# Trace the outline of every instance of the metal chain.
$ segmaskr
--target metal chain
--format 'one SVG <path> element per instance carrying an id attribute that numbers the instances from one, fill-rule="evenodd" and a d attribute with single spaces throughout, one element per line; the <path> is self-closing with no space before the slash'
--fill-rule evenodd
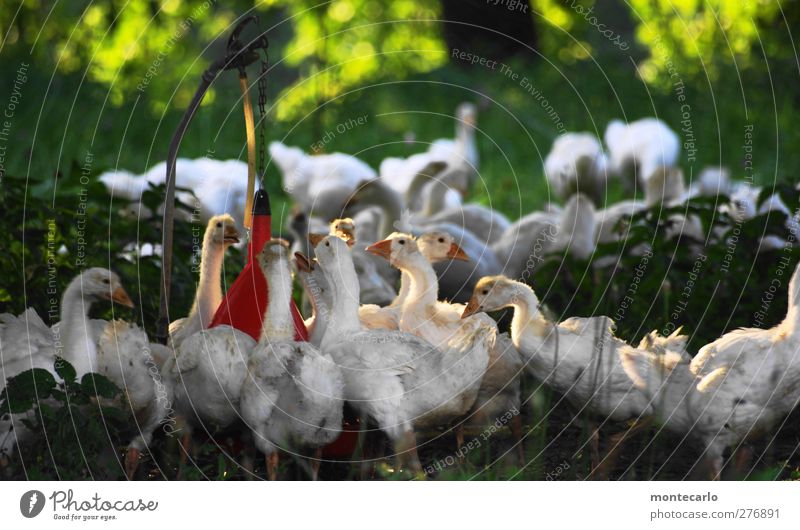
<path id="1" fill-rule="evenodd" d="M 258 96 L 259 118 L 259 148 L 258 171 L 260 182 L 260 187 L 264 189 L 264 184 L 266 160 L 266 143 L 265 139 L 266 119 L 266 113 L 267 83 L 266 76 L 269 58 L 266 46 L 263 50 L 263 57 L 261 61 L 261 72 L 258 81 Z"/>

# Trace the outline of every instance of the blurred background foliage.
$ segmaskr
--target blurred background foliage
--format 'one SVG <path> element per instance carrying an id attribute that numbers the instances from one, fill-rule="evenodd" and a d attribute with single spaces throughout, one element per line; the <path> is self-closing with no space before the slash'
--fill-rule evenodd
<path id="1" fill-rule="evenodd" d="M 0 124 L 9 134 L 2 157 L 0 255 L 0 313 L 32 306 L 43 316 L 48 314 L 48 260 L 56 266 L 58 294 L 83 266 L 75 260 L 79 249 L 88 250 L 86 266 L 107 266 L 120 273 L 138 308 L 119 316 L 139 322 L 151 333 L 157 311 L 159 259 L 136 256 L 136 245 L 160 241 L 160 222 L 122 215 L 126 203 L 110 196 L 96 178 L 104 170 L 120 168 L 140 173 L 166 158 L 168 142 L 208 63 L 223 55 L 228 33 L 241 15 L 256 13 L 270 40 L 268 141 L 281 140 L 307 150 L 340 124 L 366 116 L 365 124 L 332 136 L 325 149 L 355 154 L 376 168 L 386 156 L 405 156 L 425 150 L 431 140 L 453 136 L 453 111 L 464 100 L 479 104 L 478 137 L 481 179 L 470 198 L 517 218 L 553 200 L 544 178 L 541 164 L 558 132 L 558 123 L 519 81 L 527 78 L 548 103 L 566 131 L 590 131 L 601 137 L 608 120 L 658 116 L 698 149 L 691 157 L 685 149 L 680 162 L 689 181 L 706 165 L 727 165 L 735 179 L 743 179 L 745 127 L 753 126 L 752 165 L 756 184 L 786 191 L 784 200 L 794 211 L 800 199 L 780 183 L 796 181 L 800 160 L 800 64 L 792 31 L 800 26 L 800 2 L 769 0 L 397 0 L 184 0 L 61 2 L 53 0 L 11 0 L 0 3 L 0 110 L 16 98 L 15 109 Z M 732 328 L 751 325 L 782 257 L 798 263 L 798 248 L 758 253 L 758 240 L 766 232 L 785 236 L 782 218 L 755 219 L 743 229 L 728 273 L 716 266 L 726 251 L 725 245 L 663 239 L 663 212 L 644 212 L 625 247 L 603 246 L 592 259 L 615 258 L 617 266 L 597 270 L 591 263 L 555 256 L 534 273 L 531 281 L 555 318 L 607 314 L 618 319 L 619 336 L 632 340 L 653 329 L 684 325 L 693 349 Z M 233 73 L 217 79 L 181 146 L 181 157 L 246 158 L 239 85 Z M 187 314 L 195 288 L 196 226 L 177 223 L 171 311 L 174 319 Z M 617 314 L 641 256 L 631 250 L 641 242 L 654 242 L 653 255 L 635 301 L 621 318 Z M 290 210 L 277 170 L 269 166 L 266 183 L 273 200 L 273 226 L 279 230 Z M 699 251 L 709 258 L 690 304 L 674 319 L 677 296 L 687 285 Z M 541 422 L 528 456 L 544 455 L 558 464 L 564 456 L 545 434 L 548 422 Z M 783 317 L 787 301 L 776 296 L 761 324 L 769 327 Z M 498 62 L 494 69 L 453 57 L 453 48 Z M 229 283 L 239 270 L 243 254 L 233 249 L 226 259 L 225 273 Z M 211 476 L 227 476 L 216 452 L 204 472 Z M 155 187 L 146 194 L 145 205 L 155 211 L 164 190 Z M 543 478 L 550 467 L 539 462 L 519 478 Z M 481 478 L 492 478 L 481 455 L 470 455 Z M 609 203 L 631 194 L 615 183 L 608 193 Z M 538 404 L 530 422 L 552 414 L 548 404 Z M 715 204 L 693 205 L 698 215 L 713 216 Z M 584 440 L 574 424 L 561 439 Z M 788 455 L 796 445 L 796 432 L 786 436 Z M 77 212 L 85 207 L 86 226 L 79 229 Z M 100 304 L 93 312 L 108 317 L 111 309 Z M 562 414 L 570 425 L 575 414 Z"/>
<path id="2" fill-rule="evenodd" d="M 120 199 L 112 199 L 94 179 L 102 171 L 119 167 L 138 173 L 165 159 L 168 142 L 205 66 L 222 54 L 229 31 L 240 15 L 256 13 L 270 37 L 268 141 L 279 140 L 307 149 L 340 124 L 366 115 L 366 124 L 332 137 L 325 149 L 355 154 L 375 167 L 387 156 L 406 156 L 425 149 L 436 138 L 453 137 L 453 109 L 462 100 L 476 101 L 481 109 L 478 136 L 482 175 L 472 198 L 516 218 L 553 200 L 542 174 L 542 161 L 558 131 L 555 120 L 519 81 L 528 79 L 548 102 L 567 131 L 587 130 L 601 136 L 608 120 L 658 115 L 685 138 L 691 133 L 698 152 L 690 158 L 684 150 L 681 163 L 689 180 L 705 165 L 726 165 L 735 178 L 743 178 L 745 126 L 753 125 L 753 165 L 756 184 L 773 187 L 781 180 L 794 181 L 800 160 L 798 122 L 798 64 L 790 28 L 800 27 L 800 2 L 697 0 L 538 0 L 527 2 L 468 0 L 381 1 L 375 0 L 158 1 L 128 3 L 118 0 L 77 3 L 25 0 L 0 4 L 0 47 L 4 75 L 0 77 L 0 104 L 6 104 L 16 88 L 19 100 L 10 123 L 11 141 L 3 163 L 4 248 L 16 249 L 2 257 L 2 271 L 13 271 L 14 281 L 0 288 L 0 302 L 19 310 L 26 301 L 18 289 L 33 293 L 45 276 L 47 221 L 55 218 L 64 251 L 58 255 L 61 286 L 74 275 L 75 213 L 82 172 L 93 182 L 86 192 L 91 217 L 92 265 L 107 265 L 141 281 L 143 306 L 155 307 L 158 261 L 154 258 L 119 260 L 119 253 L 137 243 L 159 240 L 158 221 L 143 223 L 120 217 Z M 236 76 L 226 74 L 218 78 L 181 147 L 181 157 L 245 158 L 244 128 Z M 188 306 L 195 276 L 187 262 L 192 252 L 191 229 L 183 227 L 177 238 L 176 313 Z M 278 228 L 289 211 L 276 169 L 269 166 L 267 176 Z M 452 55 L 453 48 L 497 61 L 495 68 L 471 64 Z M 675 81 L 690 104 L 688 131 L 682 129 L 685 118 Z M 620 199 L 627 191 L 611 187 L 609 201 Z M 24 82 L 17 72 L 25 66 Z"/>

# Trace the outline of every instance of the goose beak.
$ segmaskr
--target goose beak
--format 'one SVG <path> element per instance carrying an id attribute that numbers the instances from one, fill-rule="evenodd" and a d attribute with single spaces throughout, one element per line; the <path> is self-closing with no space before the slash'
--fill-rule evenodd
<path id="1" fill-rule="evenodd" d="M 452 242 L 449 251 L 448 249 L 447 257 L 451 259 L 459 260 L 464 261 L 470 261 L 469 257 L 459 246 Z"/>
<path id="2" fill-rule="evenodd" d="M 462 311 L 461 319 L 466 318 L 480 311 L 481 307 L 475 297 L 472 297 L 467 304 L 463 312 Z"/>
<path id="3" fill-rule="evenodd" d="M 110 299 L 114 302 L 129 308 L 133 308 L 134 305 L 127 292 L 122 287 L 118 287 L 110 294 Z"/>
<path id="4" fill-rule="evenodd" d="M 236 244 L 240 242 L 240 234 L 236 228 L 232 226 L 226 226 L 224 233 L 223 240 L 225 244 Z"/>
<path id="5" fill-rule="evenodd" d="M 384 240 L 376 243 L 368 247 L 367 247 L 366 251 L 383 258 L 388 260 L 391 255 L 391 240 Z"/>
<path id="6" fill-rule="evenodd" d="M 326 237 L 326 234 L 319 234 L 309 233 L 308 235 L 308 239 L 312 246 L 316 247 L 319 242 Z"/>
<path id="7" fill-rule="evenodd" d="M 312 263 L 307 256 L 300 252 L 296 252 L 295 257 L 297 268 L 302 272 L 310 273 L 313 269 Z"/>

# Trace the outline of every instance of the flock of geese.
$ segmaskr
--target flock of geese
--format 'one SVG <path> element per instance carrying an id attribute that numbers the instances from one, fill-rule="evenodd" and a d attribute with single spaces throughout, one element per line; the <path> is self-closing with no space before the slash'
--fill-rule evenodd
<path id="1" fill-rule="evenodd" d="M 476 110 L 470 103 L 458 107 L 456 139 L 433 141 L 428 151 L 403 159 L 385 159 L 377 172 L 355 157 L 340 153 L 314 155 L 274 142 L 269 152 L 282 173 L 284 188 L 298 206 L 287 228 L 293 240 L 271 239 L 256 257 L 269 286 L 269 300 L 259 340 L 230 326 L 207 327 L 222 298 L 222 263 L 227 248 L 240 243 L 241 212 L 229 206 L 245 202 L 231 189 L 203 206 L 208 221 L 202 248 L 200 277 L 190 315 L 171 324 L 168 346 L 150 343 L 143 329 L 124 321 L 89 320 L 89 308 L 101 299 L 133 307 L 116 273 L 100 268 L 87 269 L 72 281 L 63 296 L 60 321 L 51 328 L 30 308 L 21 315 L 0 315 L 0 347 L 4 380 L 33 367 L 51 370 L 57 354 L 71 363 L 80 375 L 96 371 L 118 383 L 134 413 L 139 433 L 126 449 L 125 470 L 133 477 L 141 452 L 148 449 L 154 433 L 171 413 L 180 420 L 187 448 L 193 427 L 225 427 L 241 420 L 250 429 L 256 447 L 265 454 L 268 478 L 277 479 L 279 451 L 301 452 L 308 457 L 310 476 L 317 478 L 323 448 L 340 437 L 345 402 L 379 428 L 392 443 L 399 468 L 421 474 L 416 437 L 425 428 L 453 427 L 460 447 L 465 423 L 486 425 L 521 406 L 520 377 L 525 370 L 585 412 L 618 421 L 652 420 L 699 443 L 716 479 L 721 475 L 726 449 L 736 450 L 749 436 L 771 431 L 800 401 L 800 268 L 789 281 L 789 311 L 784 321 L 773 329 L 741 329 L 726 334 L 692 355 L 680 330 L 666 337 L 652 331 L 636 346 L 614 336 L 614 322 L 606 316 L 576 317 L 555 323 L 545 318 L 534 290 L 523 280 L 533 252 L 565 251 L 587 258 L 598 242 L 625 238 L 616 228 L 620 219 L 656 204 L 679 204 L 696 195 L 724 195 L 731 200 L 719 206 L 742 218 L 756 215 L 760 208 L 787 209 L 776 195 L 758 206 L 758 190 L 731 181 L 724 169 L 708 169 L 687 190 L 678 163 L 680 141 L 668 127 L 652 117 L 628 124 L 612 122 L 605 133 L 606 153 L 600 141 L 589 133 L 565 134 L 556 141 L 544 164 L 550 186 L 567 203 L 511 222 L 498 212 L 463 200 L 479 176 L 475 140 Z M 600 208 L 609 175 L 632 176 L 631 183 L 644 189 L 646 197 Z M 102 177 L 111 192 L 135 201 L 158 172 L 138 176 L 116 172 Z M 19 415 L 6 415 L 0 425 L 2 452 L 11 453 L 28 435 Z M 309 341 L 297 341 L 290 309 L 295 279 L 303 286 Z M 516 414 L 510 425 L 520 463 L 525 459 L 521 418 Z M 502 332 L 487 312 L 513 308 L 510 332 Z M 683 236 L 703 229 L 688 213 L 674 233 Z M 178 187 L 190 167 L 193 161 L 178 162 Z"/>

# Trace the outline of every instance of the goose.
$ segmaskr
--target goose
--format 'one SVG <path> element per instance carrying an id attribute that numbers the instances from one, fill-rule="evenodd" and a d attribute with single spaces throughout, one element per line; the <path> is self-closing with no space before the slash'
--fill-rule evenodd
<path id="1" fill-rule="evenodd" d="M 495 240 L 508 229 L 511 224 L 507 217 L 494 209 L 475 203 L 460 204 L 448 206 L 445 201 L 447 191 L 451 189 L 451 179 L 452 171 L 445 171 L 442 175 L 435 178 L 427 185 L 423 192 L 424 203 L 422 209 L 411 216 L 411 222 L 419 226 L 434 225 L 445 223 L 454 224 L 470 231 L 481 241 L 490 242 Z"/>
<path id="2" fill-rule="evenodd" d="M 211 321 L 223 298 L 221 283 L 222 268 L 225 251 L 228 247 L 239 242 L 240 234 L 236 228 L 234 220 L 228 213 L 210 218 L 204 236 L 199 266 L 200 273 L 193 303 L 188 316 L 172 322 L 169 327 L 170 344 L 174 347 L 178 347 L 185 338 L 207 328 Z"/>
<path id="3" fill-rule="evenodd" d="M 550 323 L 541 315 L 539 300 L 529 285 L 501 276 L 482 278 L 476 286 L 472 297 L 464 309 L 463 316 L 467 317 L 482 311 L 493 311 L 512 306 L 514 313 L 511 326 L 511 339 L 523 359 L 529 372 L 536 378 L 559 392 L 575 405 L 616 421 L 644 417 L 651 411 L 649 399 L 637 389 L 622 364 L 621 351 L 633 348 L 614 336 L 612 332 L 613 321 L 607 317 L 571 318 L 557 324 Z"/>
<path id="4" fill-rule="evenodd" d="M 379 170 L 380 178 L 399 194 L 405 196 L 409 190 L 416 174 L 430 162 L 443 162 L 458 171 L 461 177 L 454 191 L 449 192 L 448 203 L 457 205 L 460 201 L 460 197 L 465 195 L 477 177 L 479 158 L 475 137 L 477 110 L 472 103 L 462 103 L 456 110 L 456 139 L 440 139 L 432 142 L 426 152 L 413 155 L 407 158 L 386 158 L 381 162 Z M 409 203 L 414 204 L 416 197 L 407 197 Z"/>
<path id="5" fill-rule="evenodd" d="M 132 478 L 138 465 L 138 455 L 150 445 L 154 431 L 167 417 L 170 411 L 169 390 L 166 382 L 156 376 L 159 372 L 157 359 L 165 359 L 170 356 L 170 351 L 162 345 L 150 342 L 144 330 L 122 320 L 109 321 L 88 318 L 90 307 L 98 300 L 109 300 L 129 308 L 133 308 L 133 303 L 123 287 L 118 276 L 110 270 L 101 268 L 90 268 L 73 279 L 66 289 L 61 302 L 61 319 L 52 329 L 55 345 L 59 339 L 63 345 L 63 356 L 75 369 L 78 381 L 86 374 L 93 372 L 106 376 L 122 389 L 136 420 L 139 433 L 128 445 L 125 460 L 125 469 L 128 477 Z"/>
<path id="6" fill-rule="evenodd" d="M 193 427 L 197 425 L 209 428 L 229 426 L 240 417 L 239 411 L 240 391 L 247 372 L 247 362 L 257 342 L 249 335 L 229 325 L 222 325 L 199 331 L 185 338 L 164 365 L 164 372 L 170 382 L 176 414 L 181 422 L 180 428 L 185 429 L 182 442 L 184 450 L 188 453 Z"/>
<path id="7" fill-rule="evenodd" d="M 563 211 L 545 212 L 535 212 L 512 224 L 494 244 L 490 247 L 501 267 L 504 275 L 514 278 L 524 278 L 530 275 L 534 268 L 543 261 L 545 255 L 553 252 L 564 251 L 573 255 L 580 259 L 586 259 L 594 252 L 596 233 L 595 222 L 596 214 L 592 200 L 581 192 L 571 196 Z"/>
<path id="8" fill-rule="evenodd" d="M 596 231 L 595 239 L 599 243 L 608 243 L 624 239 L 624 233 L 620 233 L 619 226 L 620 221 L 649 208 L 660 206 L 669 207 L 684 204 L 687 197 L 684 181 L 683 172 L 678 168 L 672 168 L 660 167 L 655 170 L 644 186 L 644 200 L 631 200 L 621 201 L 597 212 L 595 217 Z M 698 240 L 704 240 L 705 236 L 698 217 L 694 215 L 686 215 L 676 214 L 670 217 L 673 225 L 667 229 L 664 237 L 670 239 L 680 235 L 690 236 Z"/>
<path id="9" fill-rule="evenodd" d="M 36 368 L 44 369 L 52 372 L 56 356 L 52 331 L 33 308 L 29 308 L 18 316 L 8 313 L 0 314 L 0 369 L 2 369 L 0 380 L 0 394 L 5 388 L 8 380 L 24 371 Z M 0 420 L 0 458 L 9 456 L 19 441 L 27 438 L 31 434 L 22 421 L 28 414 L 14 414 L 5 420 Z"/>
<path id="10" fill-rule="evenodd" d="M 176 196 L 180 202 L 193 207 L 193 212 L 188 214 L 176 209 L 177 216 L 187 221 L 198 221 L 207 222 L 210 217 L 229 212 L 240 226 L 244 221 L 244 207 L 246 195 L 247 171 L 247 163 L 237 160 L 218 160 L 205 157 L 196 159 L 185 159 L 181 158 L 176 160 Z M 166 162 L 161 162 L 154 165 L 142 175 L 136 175 L 126 170 L 114 170 L 102 174 L 99 178 L 113 197 L 119 197 L 133 202 L 128 208 L 136 217 L 147 218 L 152 216 L 152 212 L 140 202 L 142 194 L 151 185 L 163 185 L 166 179 Z"/>
<path id="11" fill-rule="evenodd" d="M 361 301 L 364 304 L 383 306 L 391 303 L 395 298 L 397 294 L 394 286 L 397 280 L 397 272 L 388 267 L 385 262 L 366 252 L 362 246 L 354 247 L 356 241 L 355 237 L 356 229 L 354 221 L 350 218 L 340 218 L 334 220 L 330 223 L 328 233 L 335 235 L 345 240 L 352 249 L 352 256 L 359 280 Z"/>
<path id="12" fill-rule="evenodd" d="M 320 267 L 315 265 L 314 261 L 301 252 L 294 252 L 295 269 L 310 303 L 311 314 L 303 322 L 309 334 L 309 342 L 314 346 L 319 347 L 326 330 L 332 303 L 330 289 L 327 280 Z"/>
<path id="13" fill-rule="evenodd" d="M 361 182 L 378 178 L 376 173 L 368 164 L 353 156 L 342 153 L 308 155 L 298 148 L 287 146 L 280 142 L 272 142 L 269 146 L 270 155 L 282 173 L 284 190 L 298 203 L 304 212 L 327 220 L 340 216 L 346 202 Z"/>
<path id="14" fill-rule="evenodd" d="M 470 395 L 486 368 L 487 356 L 480 356 L 481 344 L 494 341 L 494 331 L 484 325 L 459 338 L 459 344 L 450 344 L 446 351 L 440 352 L 429 343 L 411 334 L 386 330 L 364 330 L 358 318 L 358 282 L 348 247 L 339 237 L 329 235 L 316 244 L 316 256 L 332 289 L 334 307 L 322 343 L 322 351 L 330 355 L 343 370 L 345 381 L 345 398 L 365 415 L 373 419 L 394 444 L 400 463 L 414 473 L 421 473 L 421 467 L 416 450 L 415 428 L 431 425 L 441 425 L 461 416 L 472 406 Z"/>
<path id="15" fill-rule="evenodd" d="M 659 167 L 673 167 L 677 164 L 680 151 L 680 141 L 676 133 L 669 128 L 663 121 L 655 118 L 648 117 L 626 124 L 619 120 L 613 120 L 608 124 L 604 137 L 609 153 L 611 171 L 616 174 L 622 176 L 633 174 L 640 184 L 644 185 Z"/>
<path id="16" fill-rule="evenodd" d="M 722 467 L 724 450 L 739 444 L 751 435 L 766 432 L 792 411 L 800 400 L 800 312 L 800 265 L 793 273 L 789 283 L 787 315 L 781 323 L 770 329 L 748 328 L 732 331 L 700 349 L 689 366 L 689 371 L 700 379 L 696 390 L 707 397 L 708 402 L 699 414 L 698 429 L 706 445 L 706 453 L 714 464 L 714 470 L 718 475 Z"/>
<path id="17" fill-rule="evenodd" d="M 266 311 L 260 340 L 251 355 L 248 364 L 248 374 L 242 385 L 240 403 L 243 418 L 255 435 L 255 444 L 266 456 L 268 477 L 271 481 L 277 479 L 278 449 L 291 444 L 315 449 L 311 464 L 311 477 L 316 481 L 321 460 L 321 447 L 334 441 L 340 434 L 342 422 L 344 383 L 342 373 L 329 355 L 324 355 L 311 343 L 294 341 L 295 330 L 290 311 L 292 292 L 292 280 L 288 255 L 290 246 L 284 240 L 271 240 L 266 243 L 258 256 L 259 262 L 270 289 L 270 302 Z"/>
<path id="18" fill-rule="evenodd" d="M 565 133 L 555 140 L 544 162 L 544 173 L 548 182 L 558 196 L 566 200 L 573 194 L 577 192 L 583 193 L 592 198 L 595 204 L 602 204 L 607 184 L 607 160 L 601 144 L 597 138 L 591 133 Z"/>
<path id="19" fill-rule="evenodd" d="M 463 304 L 452 304 L 437 301 L 437 278 L 429 257 L 467 260 L 466 256 L 447 234 L 434 232 L 421 235 L 417 243 L 409 234 L 396 233 L 389 238 L 370 247 L 370 251 L 385 258 L 402 270 L 410 285 L 401 306 L 399 330 L 420 336 L 441 350 L 458 334 L 465 332 L 467 326 L 485 325 L 497 332 L 495 322 L 485 314 L 478 314 L 468 320 L 461 319 L 464 308 Z M 519 375 L 522 365 L 521 359 L 507 335 L 499 335 L 487 352 L 488 358 L 487 369 L 482 376 L 474 406 L 475 418 L 485 421 L 490 418 L 493 422 L 499 415 L 519 408 Z M 460 426 L 457 435 L 459 447 L 462 443 Z M 522 446 L 518 444 L 518 448 L 523 459 Z M 522 432 L 514 432 L 516 436 Z"/>

